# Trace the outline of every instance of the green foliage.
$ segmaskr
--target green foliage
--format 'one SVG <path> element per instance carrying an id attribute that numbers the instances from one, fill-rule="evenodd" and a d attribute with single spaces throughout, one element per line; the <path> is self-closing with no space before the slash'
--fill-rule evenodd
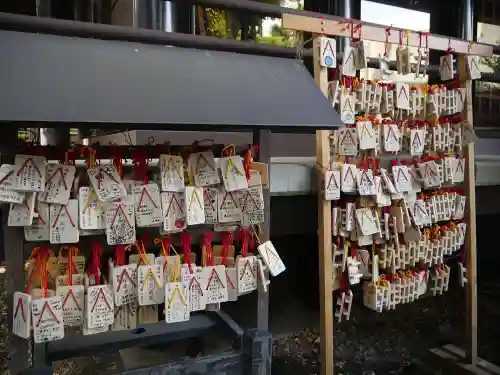
<path id="1" fill-rule="evenodd" d="M 285 46 L 292 46 L 292 43 L 283 37 L 281 36 L 268 36 L 266 37 L 262 36 L 258 36 L 257 38 L 257 42 L 259 43 L 276 45 Z"/>
<path id="2" fill-rule="evenodd" d="M 500 56 L 498 55 L 494 55 L 493 57 L 489 58 L 481 58 L 480 61 L 483 65 L 489 68 L 493 71 L 493 74 L 499 74 L 500 72 Z M 498 43 L 499 45 L 500 41 L 497 41 L 497 45 Z"/>
<path id="3" fill-rule="evenodd" d="M 500 72 L 500 57 L 496 56 L 489 58 L 483 58 L 481 61 L 481 63 L 488 67 L 492 69 L 494 73 Z"/>
<path id="4" fill-rule="evenodd" d="M 221 10 L 208 8 L 206 9 L 207 25 L 207 31 L 208 35 L 217 37 L 222 38 L 227 38 L 227 34 L 228 34 L 226 17 L 225 12 Z"/>
<path id="5" fill-rule="evenodd" d="M 491 69 L 494 75 L 500 75 L 500 56 L 496 55 L 490 58 L 481 58 L 481 64 Z M 496 83 L 493 83 L 485 81 L 476 81 L 476 87 L 478 91 L 492 91 L 496 92 L 500 91 L 500 85 Z"/>
<path id="6" fill-rule="evenodd" d="M 287 32 L 281 26 L 277 24 L 274 24 L 271 29 L 271 35 L 274 37 L 285 37 L 287 36 Z"/>
<path id="7" fill-rule="evenodd" d="M 273 24 L 271 31 L 271 36 L 266 37 L 260 36 L 257 39 L 258 42 L 262 43 L 278 45 L 285 46 L 293 46 L 293 32 L 282 28 L 279 24 Z"/>
<path id="8" fill-rule="evenodd" d="M 223 38 L 227 38 L 240 39 L 242 30 L 242 21 L 239 13 L 217 9 L 208 8 L 203 10 L 203 19 L 206 25 L 206 29 L 207 35 Z M 262 21 L 262 17 L 254 15 L 250 15 L 245 19 L 246 23 L 249 28 L 249 34 L 252 35 L 252 30 L 255 30 L 255 26 L 260 26 Z M 283 0 L 255 0 L 257 1 L 269 4 L 279 5 L 283 4 Z"/>

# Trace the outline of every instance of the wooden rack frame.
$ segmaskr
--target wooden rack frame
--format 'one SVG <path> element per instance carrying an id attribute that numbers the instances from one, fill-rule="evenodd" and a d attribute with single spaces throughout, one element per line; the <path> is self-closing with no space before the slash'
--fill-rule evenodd
<path id="1" fill-rule="evenodd" d="M 282 24 L 283 28 L 314 33 L 321 35 L 326 35 L 346 37 L 351 37 L 353 28 L 355 37 L 370 41 L 387 42 L 391 44 L 399 44 L 399 37 L 401 33 L 404 44 L 413 47 L 425 47 L 434 50 L 446 51 L 451 48 L 456 53 L 487 57 L 493 56 L 493 45 L 448 37 L 436 34 L 426 33 L 392 27 L 390 28 L 390 35 L 387 35 L 388 26 L 386 26 L 362 22 L 358 20 L 347 19 L 328 15 L 328 18 L 320 17 L 316 18 L 302 15 L 284 13 L 282 16 Z"/>
<path id="2" fill-rule="evenodd" d="M 467 91 L 467 102 L 462 116 L 473 125 L 473 98 L 472 81 L 468 79 L 466 72 L 466 55 L 472 55 L 489 57 L 493 55 L 493 45 L 458 39 L 432 34 L 425 36 L 418 32 L 391 28 L 391 34 L 386 41 L 386 25 L 364 24 L 360 21 L 331 16 L 319 18 L 286 13 L 282 15 L 282 28 L 313 33 L 314 38 L 313 51 L 315 81 L 325 96 L 328 96 L 328 68 L 320 66 L 320 36 L 329 36 L 352 37 L 351 31 L 358 25 L 363 25 L 361 35 L 355 33 L 354 35 L 363 39 L 394 44 L 399 44 L 399 32 L 404 33 L 405 45 L 417 47 L 423 46 L 422 38 L 427 38 L 427 48 L 436 50 L 445 51 L 450 49 L 457 53 L 459 82 Z M 466 288 L 465 351 L 451 345 L 431 350 L 431 357 L 439 368 L 449 367 L 453 373 L 476 374 L 500 374 L 500 368 L 478 358 L 477 337 L 477 262 L 475 190 L 475 177 L 474 144 L 470 144 L 465 147 L 466 166 L 464 183 L 467 199 L 466 215 L 467 225 L 467 237 L 465 246 L 467 275 L 468 282 Z M 333 333 L 334 329 L 333 310 L 333 275 L 331 220 L 331 203 L 318 194 L 318 227 L 320 291 L 320 363 L 322 364 L 321 375 L 334 375 L 334 363 L 333 354 L 334 348 Z M 317 130 L 316 135 L 317 173 L 317 186 L 324 186 L 324 167 L 330 163 L 330 130 Z"/>

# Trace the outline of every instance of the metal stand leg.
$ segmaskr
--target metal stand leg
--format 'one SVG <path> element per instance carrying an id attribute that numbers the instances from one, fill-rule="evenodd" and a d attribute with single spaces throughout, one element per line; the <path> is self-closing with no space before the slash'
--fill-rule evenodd
<path id="1" fill-rule="evenodd" d="M 261 331 L 257 329 L 251 329 L 246 331 L 243 340 L 243 375 L 266 375 L 271 374 L 272 341 L 272 337 L 270 333 L 265 331 Z"/>
<path id="2" fill-rule="evenodd" d="M 253 133 L 253 142 L 259 146 L 258 154 L 255 160 L 264 163 L 268 164 L 269 170 L 269 176 L 271 165 L 270 161 L 271 145 L 271 130 L 255 130 Z M 257 315 L 257 327 L 259 330 L 268 331 L 269 309 L 269 294 L 259 288 L 258 292 Z M 266 189 L 263 191 L 264 205 L 264 223 L 262 227 L 263 232 L 261 236 L 261 240 L 265 241 L 270 238 L 270 189 Z"/>
<path id="3" fill-rule="evenodd" d="M 43 343 L 41 344 L 33 344 L 32 357 L 33 364 L 33 368 L 42 369 L 48 364 L 47 357 L 47 344 Z"/>

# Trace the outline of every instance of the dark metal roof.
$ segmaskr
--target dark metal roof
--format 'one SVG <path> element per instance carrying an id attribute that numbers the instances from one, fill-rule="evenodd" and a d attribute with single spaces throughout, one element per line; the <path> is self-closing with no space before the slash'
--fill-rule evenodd
<path id="1" fill-rule="evenodd" d="M 104 126 L 115 124 L 136 125 L 140 128 L 159 128 L 165 125 L 177 129 L 216 127 L 246 128 L 260 126 L 280 131 L 334 127 L 341 125 L 340 118 L 325 98 L 304 66 L 297 60 L 134 43 L 65 37 L 41 34 L 1 31 L 0 36 L 0 91 L 0 121 L 75 123 Z"/>

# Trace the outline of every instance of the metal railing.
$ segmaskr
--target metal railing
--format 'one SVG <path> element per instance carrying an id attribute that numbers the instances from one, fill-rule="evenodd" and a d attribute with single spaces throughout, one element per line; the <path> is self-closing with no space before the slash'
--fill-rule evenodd
<path id="1" fill-rule="evenodd" d="M 56 35 L 93 38 L 175 46 L 261 55 L 292 58 L 296 58 L 298 50 L 294 48 L 258 43 L 251 41 L 242 41 L 205 36 L 119 26 L 71 21 L 47 18 L 0 13 L 0 29 L 28 32 L 37 32 Z M 247 12 L 264 16 L 279 18 L 285 13 L 318 17 L 317 13 L 293 9 L 270 4 L 246 0 L 169 0 L 175 2 L 194 4 L 203 6 Z M 475 121 L 478 126 L 483 127 L 494 126 L 500 122 L 500 94 L 485 93 L 477 91 L 474 101 L 475 109 Z M 487 74 L 480 80 L 490 82 L 500 82 L 500 76 L 496 74 Z M 438 66 L 428 66 L 427 73 L 435 77 L 438 71 Z M 378 67 L 378 60 L 369 58 L 369 67 Z M 312 56 L 312 51 L 307 49 L 301 52 L 303 57 L 308 57 Z M 336 17 L 331 15 L 321 15 L 326 19 Z M 500 54 L 500 47 L 496 46 L 494 52 Z M 342 58 L 340 53 L 338 59 Z"/>

